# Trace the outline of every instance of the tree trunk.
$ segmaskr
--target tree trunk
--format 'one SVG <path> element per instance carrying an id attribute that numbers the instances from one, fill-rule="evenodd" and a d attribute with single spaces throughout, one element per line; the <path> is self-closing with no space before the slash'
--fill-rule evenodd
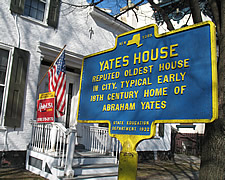
<path id="1" fill-rule="evenodd" d="M 202 151 L 201 162 L 199 180 L 224 180 L 225 178 L 225 142 L 224 127 L 223 129 L 224 123 L 224 119 L 219 119 L 210 124 L 206 124 L 206 128 L 205 133 L 204 142 L 202 146 Z"/>
<path id="2" fill-rule="evenodd" d="M 202 22 L 201 12 L 199 7 L 199 3 L 198 0 L 189 0 L 190 7 L 193 19 L 193 22 L 196 23 Z"/>
<path id="3" fill-rule="evenodd" d="M 218 40 L 219 53 L 218 64 L 218 88 L 219 110 L 219 119 L 210 124 L 206 124 L 205 135 L 202 148 L 202 152 L 200 172 L 199 180 L 225 180 L 225 28 L 224 23 L 225 3 L 223 2 L 219 8 L 216 8 L 211 6 L 212 10 L 220 9 L 221 12 L 222 13 L 220 17 L 214 17 L 215 21 L 216 20 Z M 217 1 L 210 1 L 215 6 Z M 214 16 L 215 14 L 219 15 L 221 13 L 215 12 L 213 12 Z"/>

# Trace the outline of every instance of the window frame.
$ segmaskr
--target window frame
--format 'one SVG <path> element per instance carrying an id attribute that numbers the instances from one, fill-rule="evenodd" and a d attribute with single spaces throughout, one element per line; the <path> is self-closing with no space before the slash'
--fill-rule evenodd
<path id="1" fill-rule="evenodd" d="M 43 21 L 39 20 L 35 18 L 24 14 L 24 12 L 23 13 L 21 16 L 22 17 L 25 19 L 38 23 L 43 25 L 48 26 L 48 17 L 50 2 L 50 0 L 45 0 L 45 7 Z M 24 5 L 24 10 L 25 12 L 25 4 Z M 44 1 L 42 0 L 38 0 L 42 2 Z M 25 1 L 26 4 L 26 0 Z"/>
<path id="2" fill-rule="evenodd" d="M 20 17 L 30 21 L 34 22 L 43 26 L 50 27 L 54 28 L 54 29 L 58 28 L 60 13 L 61 4 L 61 0 L 46 0 L 46 6 L 44 16 L 44 20 L 42 21 L 26 15 L 24 13 L 25 4 L 25 0 L 11 0 L 10 5 L 10 11 L 11 11 L 13 15 L 14 13 L 20 15 Z M 40 0 L 38 1 L 42 1 L 44 0 Z"/>
<path id="3" fill-rule="evenodd" d="M 8 46 L 4 44 L 3 45 L 0 41 L 0 49 L 7 50 L 9 53 L 8 57 L 8 61 L 6 73 L 4 89 L 3 93 L 3 97 L 1 110 L 0 117 L 0 129 L 4 129 L 5 117 L 7 102 L 9 90 L 10 77 L 11 75 L 12 65 L 13 59 L 14 47 Z M 2 87 L 2 84 L 1 85 Z"/>

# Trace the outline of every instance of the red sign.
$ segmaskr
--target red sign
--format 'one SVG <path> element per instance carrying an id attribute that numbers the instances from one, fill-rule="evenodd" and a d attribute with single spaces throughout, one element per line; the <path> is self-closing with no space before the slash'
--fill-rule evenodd
<path id="1" fill-rule="evenodd" d="M 50 98 L 48 99 L 43 99 L 37 100 L 37 122 L 41 123 L 45 123 L 54 122 L 55 112 L 55 98 Z"/>

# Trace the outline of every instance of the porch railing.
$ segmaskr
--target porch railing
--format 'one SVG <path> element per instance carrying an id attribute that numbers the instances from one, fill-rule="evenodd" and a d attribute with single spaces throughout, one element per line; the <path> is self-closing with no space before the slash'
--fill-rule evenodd
<path id="1" fill-rule="evenodd" d="M 81 137 L 80 143 L 84 145 L 86 147 L 84 148 L 93 152 L 104 154 L 110 154 L 118 159 L 118 156 L 121 150 L 121 145 L 119 141 L 117 139 L 110 136 L 109 135 L 108 128 L 105 127 L 89 126 L 85 124 L 79 124 L 78 133 L 78 138 Z"/>
<path id="2" fill-rule="evenodd" d="M 68 142 L 69 135 L 71 131 L 66 129 L 62 124 L 58 123 L 45 124 L 43 123 L 37 123 L 33 121 L 31 121 L 32 127 L 32 131 L 31 140 L 29 145 L 29 149 L 32 150 L 43 153 L 51 155 L 59 158 L 58 162 L 58 166 L 63 167 L 65 166 L 66 152 L 67 147 L 69 140 Z"/>
<path id="3" fill-rule="evenodd" d="M 111 155 L 116 157 L 115 163 L 118 163 L 118 158 L 121 148 L 119 141 L 115 138 L 110 137 L 108 133 L 108 128 L 92 126 L 89 126 L 85 124 L 79 124 L 76 131 L 72 129 L 66 129 L 62 124 L 58 123 L 52 123 L 46 124 L 36 123 L 36 121 L 31 121 L 32 127 L 32 133 L 31 140 L 29 145 L 29 149 L 38 152 L 47 154 L 58 158 L 58 166 L 65 168 L 65 174 L 70 175 L 73 173 L 72 168 L 73 155 L 75 146 L 75 141 L 78 137 L 78 143 L 83 144 L 86 150 L 89 150 L 96 153 L 106 154 Z"/>

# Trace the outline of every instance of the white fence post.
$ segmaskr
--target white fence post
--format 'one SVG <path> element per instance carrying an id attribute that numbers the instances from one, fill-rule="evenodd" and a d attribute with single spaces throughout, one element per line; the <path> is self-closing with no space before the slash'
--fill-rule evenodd
<path id="1" fill-rule="evenodd" d="M 74 172 L 72 168 L 73 158 L 74 157 L 75 143 L 76 133 L 77 133 L 75 129 L 70 129 L 71 131 L 69 139 L 69 143 L 67 145 L 66 161 L 65 167 L 65 171 L 64 171 L 67 177 L 71 177 L 70 178 L 74 176 Z"/>

